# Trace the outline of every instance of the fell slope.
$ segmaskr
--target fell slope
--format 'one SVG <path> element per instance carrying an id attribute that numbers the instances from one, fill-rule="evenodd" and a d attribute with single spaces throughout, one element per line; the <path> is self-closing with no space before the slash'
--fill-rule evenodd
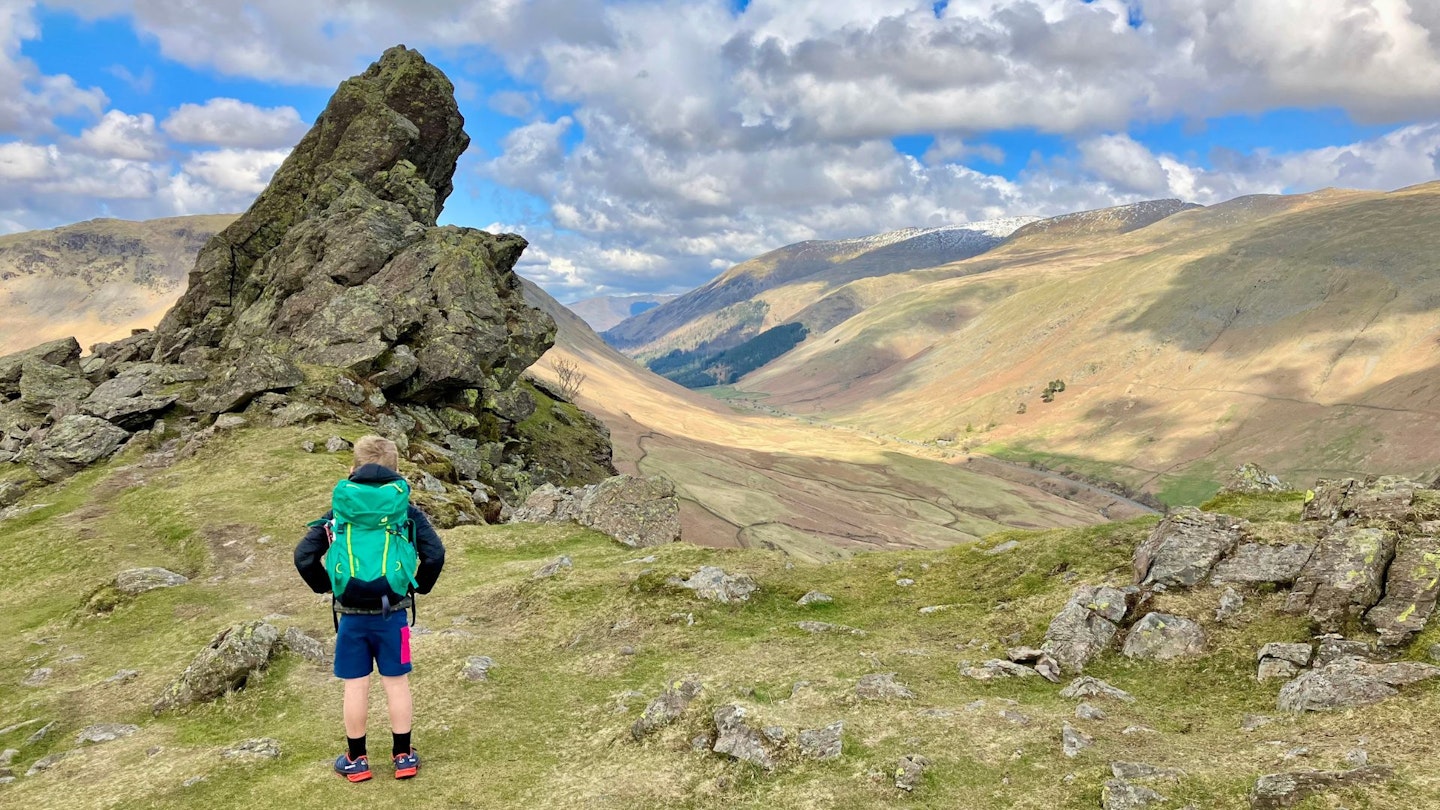
<path id="1" fill-rule="evenodd" d="M 0 312 L 0 354 L 73 334 L 84 345 L 128 335 L 131 328 L 151 328 L 184 288 L 186 274 L 202 244 L 234 220 L 236 215 L 222 214 L 134 222 L 102 218 L 59 228 L 0 236 Z"/>
<path id="2" fill-rule="evenodd" d="M 949 268 L 952 275 L 889 297 L 753 374 L 739 387 L 765 396 L 765 405 L 922 442 L 950 438 L 1014 459 L 1040 461 L 1156 492 L 1169 502 L 1198 502 L 1215 489 L 1215 479 L 1242 461 L 1256 461 L 1275 472 L 1298 479 L 1387 469 L 1413 476 L 1434 476 L 1440 431 L 1440 347 L 1435 339 L 1440 280 L 1432 269 L 1440 248 L 1440 184 L 1432 183 L 1387 194 L 1330 190 L 1294 197 L 1246 197 L 1208 208 L 1184 210 L 1139 230 L 1046 229 L 1031 225 L 995 251 Z M 1051 404 L 1042 402 L 1042 389 L 1057 379 L 1066 385 Z"/>
<path id="3" fill-rule="evenodd" d="M 602 332 L 616 326 L 625 320 L 639 315 L 649 310 L 675 299 L 677 295 L 636 294 L 619 296 L 601 296 L 584 299 L 565 306 L 580 317 L 595 331 Z"/>
<path id="4" fill-rule="evenodd" d="M 777 249 L 731 268 L 711 282 L 664 305 L 622 323 L 604 334 L 607 341 L 635 357 L 650 358 L 676 349 L 714 351 L 732 347 L 772 327 L 795 321 L 795 315 L 833 288 L 861 278 L 892 275 L 971 257 L 990 249 L 1033 218 L 1015 217 L 942 228 L 909 229 L 855 239 L 804 242 Z"/>

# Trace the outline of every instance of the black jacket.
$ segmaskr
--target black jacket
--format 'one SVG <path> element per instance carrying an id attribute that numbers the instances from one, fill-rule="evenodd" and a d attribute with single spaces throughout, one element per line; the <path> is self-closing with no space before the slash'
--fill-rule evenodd
<path id="1" fill-rule="evenodd" d="M 417 592 L 423 594 L 431 592 L 443 568 L 446 552 L 441 539 L 423 512 L 411 504 L 407 512 L 413 525 L 419 560 L 416 576 Z M 295 566 L 307 585 L 316 593 L 331 592 L 331 584 L 322 559 L 329 546 L 329 539 L 323 525 L 310 528 L 294 551 Z M 405 595 L 391 593 L 384 578 L 372 583 L 351 582 L 345 594 L 338 599 L 346 607 L 362 610 L 382 609 L 382 596 L 389 596 L 392 604 Z M 377 464 L 367 464 L 354 471 L 349 477 L 353 482 L 382 484 L 402 479 L 399 473 Z M 333 515 L 328 510 L 321 519 L 329 520 Z"/>

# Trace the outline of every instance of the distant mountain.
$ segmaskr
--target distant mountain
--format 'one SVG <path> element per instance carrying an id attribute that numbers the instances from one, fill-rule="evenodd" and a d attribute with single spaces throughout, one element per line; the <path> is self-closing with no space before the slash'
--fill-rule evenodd
<path id="1" fill-rule="evenodd" d="M 859 279 L 895 275 L 970 258 L 990 249 L 1035 218 L 1015 217 L 934 229 L 907 229 L 867 237 L 830 241 L 807 241 L 778 249 L 735 266 L 709 283 L 666 304 L 628 320 L 607 331 L 604 336 L 609 343 L 640 359 L 650 359 L 677 350 L 710 354 L 736 346 L 769 329 L 796 321 L 799 313 L 832 290 Z M 805 324 L 813 333 L 816 326 Z"/>
<path id="2" fill-rule="evenodd" d="M 1440 345 L 1435 336 L 1440 306 L 1440 182 L 1387 193 L 1327 190 L 1305 195 L 1244 197 L 1202 209 L 1168 201 L 1058 217 L 1021 228 L 1003 245 L 963 263 L 907 274 L 913 286 L 860 300 L 849 317 L 739 382 L 740 388 L 764 395 L 765 406 L 915 441 L 947 440 L 1017 460 L 1063 467 L 1158 494 L 1170 503 L 1198 502 L 1237 464 L 1249 460 L 1302 483 L 1323 476 L 1389 471 L 1428 479 L 1440 470 Z M 1065 384 L 1060 393 L 1044 394 L 1057 381 Z"/>
<path id="3" fill-rule="evenodd" d="M 618 296 L 602 296 L 589 298 L 564 305 L 571 311 L 578 315 L 593 329 L 598 332 L 603 332 L 617 325 L 626 319 L 640 315 L 678 297 L 674 294 L 638 294 Z"/>
<path id="4" fill-rule="evenodd" d="M 0 344 L 0 354 L 49 340 L 74 335 L 85 345 L 124 336 L 134 327 L 153 327 L 184 288 L 188 272 L 205 242 L 235 219 L 235 215 L 223 214 L 172 218 L 138 222 L 109 219 L 92 220 L 54 229 L 0 236 Z"/>

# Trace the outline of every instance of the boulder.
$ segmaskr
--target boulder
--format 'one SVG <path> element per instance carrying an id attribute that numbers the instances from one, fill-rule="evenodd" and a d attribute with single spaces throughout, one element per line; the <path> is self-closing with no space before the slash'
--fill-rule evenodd
<path id="1" fill-rule="evenodd" d="M 0 356 L 0 400 L 18 397 L 20 393 L 19 385 L 25 364 L 34 361 L 78 371 L 78 362 L 81 352 L 81 348 L 76 338 L 68 337 L 38 345 L 15 353 Z"/>
<path id="2" fill-rule="evenodd" d="M 1211 576 L 1211 581 L 1218 584 L 1252 584 L 1271 583 L 1288 586 L 1294 582 L 1314 551 L 1314 547 L 1303 544 L 1275 545 L 1260 543 L 1246 543 L 1238 546 L 1235 551 L 1216 565 Z"/>
<path id="3" fill-rule="evenodd" d="M 1435 608 L 1437 597 L 1440 592 L 1440 539 L 1433 537 L 1414 537 L 1400 540 L 1396 554 L 1387 571 L 1383 598 L 1365 614 L 1365 622 L 1376 630 L 1382 644 L 1393 646 L 1404 644 L 1424 628 Z"/>
<path id="4" fill-rule="evenodd" d="M 1215 618 L 1217 622 L 1227 622 L 1239 615 L 1245 604 L 1244 598 L 1232 588 L 1227 588 L 1222 594 L 1216 611 Z"/>
<path id="5" fill-rule="evenodd" d="M 817 591 L 809 591 L 797 600 L 796 604 L 800 606 L 808 606 L 812 604 L 821 604 L 833 602 L 833 598 L 827 594 Z"/>
<path id="6" fill-rule="evenodd" d="M 63 405 L 73 405 L 89 395 L 94 387 L 77 370 L 32 359 L 24 364 L 19 382 L 20 405 L 30 413 L 43 415 Z"/>
<path id="7" fill-rule="evenodd" d="M 754 579 L 745 574 L 732 575 L 720 568 L 713 566 L 703 566 L 694 575 L 680 583 L 681 587 L 693 590 L 699 598 L 726 604 L 748 601 L 751 594 L 758 590 L 758 586 Z"/>
<path id="8" fill-rule="evenodd" d="M 245 687 L 248 681 L 265 669 L 276 649 L 281 634 L 274 626 L 262 621 L 254 621 L 229 627 L 216 636 L 196 657 L 181 676 L 169 685 L 152 707 L 156 714 L 202 702 L 213 700 L 231 691 Z"/>
<path id="9" fill-rule="evenodd" d="M 1373 766 L 1345 771 L 1304 771 L 1263 775 L 1258 779 L 1249 796 L 1251 810 L 1276 810 L 1295 806 L 1307 798 L 1330 789 L 1386 781 L 1394 775 L 1389 768 Z"/>
<path id="10" fill-rule="evenodd" d="M 1167 586 L 1192 587 L 1204 580 L 1219 560 L 1232 551 L 1248 529 L 1248 522 L 1227 515 L 1203 512 L 1193 507 L 1181 507 L 1166 517 L 1137 549 L 1134 556 L 1135 583 L 1143 585 L 1161 584 Z"/>
<path id="11" fill-rule="evenodd" d="M 908 687 L 896 680 L 896 673 L 877 673 L 863 676 L 859 679 L 855 688 L 855 693 L 858 698 L 866 700 L 915 699 L 915 694 Z"/>
<path id="12" fill-rule="evenodd" d="M 680 539 L 679 507 L 673 484 L 662 477 L 614 476 L 595 485 L 569 489 L 546 485 L 536 488 L 510 519 L 515 522 L 559 522 L 574 521 L 607 534 L 626 546 L 641 548 L 664 545 Z"/>
<path id="13" fill-rule="evenodd" d="M 1093 746 L 1094 739 L 1065 722 L 1062 729 L 1061 739 L 1062 743 L 1062 752 L 1068 759 L 1078 756 L 1080 752 Z"/>
<path id="14" fill-rule="evenodd" d="M 716 728 L 716 739 L 712 750 L 717 753 L 724 754 L 738 760 L 748 762 L 767 770 L 775 769 L 775 757 L 771 745 L 765 737 L 745 722 L 747 713 L 744 707 L 732 704 L 719 707 L 715 711 L 713 717 Z"/>
<path id="15" fill-rule="evenodd" d="M 1397 536 L 1388 530 L 1336 526 L 1323 538 L 1302 570 L 1286 602 L 1286 609 L 1297 613 L 1304 612 L 1325 631 L 1340 630 L 1349 619 L 1357 619 L 1378 602 L 1381 596 L 1385 572 L 1395 554 Z"/>
<path id="16" fill-rule="evenodd" d="M 839 758 L 842 752 L 843 721 L 837 721 L 819 729 L 808 729 L 799 731 L 799 749 L 801 757 L 823 761 Z"/>
<path id="17" fill-rule="evenodd" d="M 76 735 L 76 745 L 105 743 L 123 738 L 139 732 L 139 726 L 131 724 L 106 723 L 88 726 Z"/>
<path id="18" fill-rule="evenodd" d="M 633 738 L 638 741 L 657 730 L 671 724 L 681 716 L 693 700 L 701 694 L 703 687 L 699 680 L 682 678 L 671 682 L 660 696 L 649 703 L 641 716 L 632 725 L 630 731 Z"/>
<path id="19" fill-rule="evenodd" d="M 1127 703 L 1135 703 L 1135 698 L 1127 692 L 1111 685 L 1104 681 L 1088 676 L 1082 676 L 1072 681 L 1069 685 L 1060 692 L 1061 697 L 1076 699 L 1105 697 Z"/>
<path id="20" fill-rule="evenodd" d="M 800 621 L 795 623 L 796 627 L 808 633 L 814 634 L 835 633 L 859 636 L 866 636 L 866 631 L 844 625 L 813 621 Z"/>
<path id="21" fill-rule="evenodd" d="M 1397 695 L 1399 687 L 1440 676 L 1440 667 L 1416 662 L 1372 663 L 1356 658 L 1342 658 L 1304 673 L 1282 687 L 1276 704 L 1280 710 L 1300 713 L 1308 711 L 1326 711 L 1372 705 Z"/>
<path id="22" fill-rule="evenodd" d="M 1112 761 L 1110 765 L 1112 774 L 1115 778 L 1128 780 L 1149 779 L 1160 779 L 1177 780 L 1184 776 L 1184 772 L 1174 769 L 1162 768 L 1145 763 L 1120 761 Z"/>
<path id="23" fill-rule="evenodd" d="M 99 394 L 98 389 L 78 404 L 82 413 L 106 420 L 128 431 L 138 431 L 151 425 L 159 415 L 178 400 L 178 395 L 113 397 Z"/>
<path id="24" fill-rule="evenodd" d="M 1311 662 L 1313 651 L 1310 644 L 1279 643 L 1270 643 L 1263 646 L 1257 654 L 1257 680 L 1261 681 L 1292 678 Z"/>
<path id="25" fill-rule="evenodd" d="M 564 570 L 573 568 L 573 564 L 569 556 L 563 555 L 537 570 L 532 575 L 532 579 L 546 579 L 554 577 Z"/>
<path id="26" fill-rule="evenodd" d="M 1118 622 L 1124 618 L 1127 609 L 1125 594 L 1117 589 L 1087 585 L 1076 589 L 1065 606 L 1049 625 L 1041 649 L 1053 658 L 1065 672 L 1078 673 L 1093 659 L 1111 646 L 1118 631 Z"/>
<path id="27" fill-rule="evenodd" d="M 1276 476 L 1269 474 L 1255 463 L 1244 463 L 1231 473 L 1222 487 L 1221 493 L 1242 493 L 1253 494 L 1286 492 L 1294 489 L 1289 485 Z"/>
<path id="28" fill-rule="evenodd" d="M 189 582 L 189 578 L 162 568 L 152 567 L 126 570 L 116 576 L 113 587 L 122 594 L 129 596 L 136 596 L 151 590 L 179 586 Z"/>
<path id="29" fill-rule="evenodd" d="M 331 654 L 327 647 L 295 626 L 286 629 L 279 642 L 280 650 L 297 656 L 314 664 L 324 664 L 329 662 Z"/>
<path id="30" fill-rule="evenodd" d="M 1307 493 L 1307 499 L 1302 510 L 1302 519 L 1309 521 L 1336 521 L 1350 519 L 1397 522 L 1406 519 L 1410 514 L 1415 491 L 1426 487 L 1407 479 L 1391 476 L 1375 476 L 1362 481 L 1355 479 L 1320 479 L 1311 493 Z"/>
<path id="31" fill-rule="evenodd" d="M 1140 810 L 1157 806 L 1166 801 L 1165 797 L 1149 787 L 1133 784 L 1125 779 L 1115 778 L 1106 781 L 1102 786 L 1101 803 L 1103 810 Z"/>
<path id="32" fill-rule="evenodd" d="M 224 376 L 213 381 L 202 390 L 196 405 L 198 409 L 211 413 L 221 413 L 241 410 L 255 397 L 266 392 L 290 390 L 304 382 L 305 376 L 296 365 L 285 357 L 262 351 L 255 351 L 239 360 Z"/>
<path id="33" fill-rule="evenodd" d="M 1010 678 L 1028 678 L 1037 676 L 1036 670 L 1017 663 L 996 659 L 991 659 L 978 666 L 964 666 L 962 661 L 961 674 L 966 677 L 981 681 Z"/>
<path id="34" fill-rule="evenodd" d="M 127 432 L 105 420 L 86 415 L 72 414 L 61 419 L 32 450 L 34 454 L 31 466 L 35 473 L 46 481 L 57 482 L 69 477 L 85 467 L 114 453 L 129 436 Z"/>
<path id="35" fill-rule="evenodd" d="M 466 661 L 461 670 L 461 676 L 470 681 L 488 681 L 488 673 L 495 665 L 494 659 L 489 656 L 470 656 Z"/>
<path id="36" fill-rule="evenodd" d="M 1127 636 L 1122 651 L 1126 657 L 1164 661 L 1202 656 L 1205 650 L 1206 636 L 1200 625 L 1188 619 L 1170 614 L 1149 613 L 1134 625 Z"/>
<path id="37" fill-rule="evenodd" d="M 912 792 L 923 784 L 923 773 L 931 765 L 927 758 L 918 754 L 910 754 L 900 758 L 895 773 L 895 787 L 908 792 Z"/>

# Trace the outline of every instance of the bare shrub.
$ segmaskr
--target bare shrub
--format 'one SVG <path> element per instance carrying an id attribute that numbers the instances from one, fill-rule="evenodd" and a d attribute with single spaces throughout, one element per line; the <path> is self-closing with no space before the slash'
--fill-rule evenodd
<path id="1" fill-rule="evenodd" d="M 581 372 L 577 363 L 567 359 L 558 359 L 552 363 L 552 367 L 556 373 L 558 386 L 566 399 L 573 401 L 578 397 L 583 384 L 588 376 Z"/>

